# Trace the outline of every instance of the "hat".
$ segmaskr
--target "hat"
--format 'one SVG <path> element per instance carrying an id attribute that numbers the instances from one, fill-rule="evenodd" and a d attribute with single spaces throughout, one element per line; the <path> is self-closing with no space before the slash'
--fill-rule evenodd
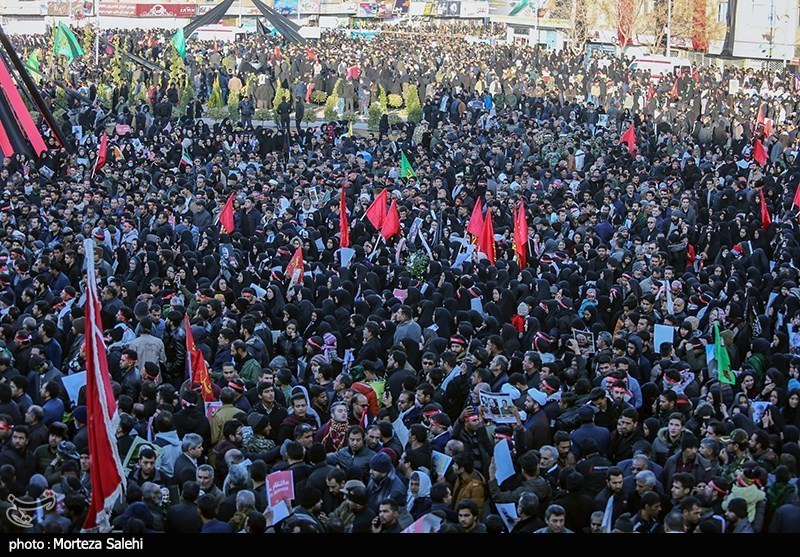
<path id="1" fill-rule="evenodd" d="M 56 421 L 49 426 L 48 430 L 50 434 L 58 435 L 62 437 L 66 437 L 68 428 L 64 423 Z"/>
<path id="2" fill-rule="evenodd" d="M 310 486 L 306 486 L 299 490 L 299 493 L 297 497 L 297 503 L 302 507 L 306 509 L 312 509 L 321 499 L 321 494 L 319 490 Z"/>
<path id="3" fill-rule="evenodd" d="M 525 392 L 532 398 L 532 400 L 541 406 L 544 406 L 547 401 L 547 395 L 537 389 L 532 388 Z"/>
<path id="4" fill-rule="evenodd" d="M 582 405 L 579 410 L 579 417 L 582 422 L 588 422 L 594 417 L 595 411 L 591 405 Z"/>
<path id="5" fill-rule="evenodd" d="M 360 505 L 366 506 L 369 502 L 369 497 L 368 493 L 366 489 L 363 485 L 353 487 L 348 490 L 345 495 L 348 500 Z M 355 480 L 351 480 L 349 483 Z"/>
<path id="6" fill-rule="evenodd" d="M 256 412 L 252 412 L 247 418 L 248 424 L 252 429 L 255 434 L 261 431 L 270 423 L 269 416 Z"/>
<path id="7" fill-rule="evenodd" d="M 82 424 L 87 424 L 87 411 L 86 406 L 77 406 L 73 412 L 73 416 L 76 421 Z"/>
<path id="8" fill-rule="evenodd" d="M 437 425 L 440 427 L 447 428 L 451 426 L 451 420 L 447 414 L 441 413 L 437 413 L 429 418 L 430 423 Z"/>
<path id="9" fill-rule="evenodd" d="M 10 306 L 14 304 L 14 295 L 11 293 L 7 291 L 3 291 L 0 295 L 0 302 L 8 306 Z"/>
<path id="10" fill-rule="evenodd" d="M 613 532 L 624 533 L 633 533 L 633 521 L 630 513 L 624 513 L 618 517 L 614 524 Z"/>
<path id="11" fill-rule="evenodd" d="M 607 397 L 606 391 L 601 387 L 595 387 L 590 391 L 589 396 L 589 401 L 595 401 Z"/>
<path id="12" fill-rule="evenodd" d="M 341 490 L 342 493 L 346 495 L 355 488 L 359 487 L 365 490 L 366 486 L 362 481 L 353 479 L 354 480 L 348 480 L 345 484 Z"/>
<path id="13" fill-rule="evenodd" d="M 370 468 L 371 469 L 377 472 L 387 474 L 391 472 L 392 468 L 391 459 L 389 455 L 383 452 L 379 452 L 372 457 L 369 464 Z"/>
<path id="14" fill-rule="evenodd" d="M 587 438 L 581 442 L 580 447 L 581 451 L 584 456 L 593 454 L 599 451 L 599 446 L 596 440 L 592 438 Z"/>
<path id="15" fill-rule="evenodd" d="M 57 446 L 57 455 L 63 459 L 61 460 L 68 460 L 70 459 L 77 460 L 81 459 L 77 451 L 75 444 L 69 441 L 61 441 Z"/>

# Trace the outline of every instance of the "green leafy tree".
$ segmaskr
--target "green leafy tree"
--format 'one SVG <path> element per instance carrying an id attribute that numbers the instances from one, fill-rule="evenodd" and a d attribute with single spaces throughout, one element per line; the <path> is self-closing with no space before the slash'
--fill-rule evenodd
<path id="1" fill-rule="evenodd" d="M 130 74 L 128 61 L 122 51 L 121 41 L 118 39 L 114 49 L 115 50 L 114 55 L 111 61 L 111 75 L 113 83 L 119 86 L 130 81 Z"/>
<path id="2" fill-rule="evenodd" d="M 195 98 L 195 94 L 194 90 L 188 82 L 188 79 L 187 82 L 183 88 L 181 92 L 180 99 L 180 110 L 181 114 L 186 114 L 186 109 L 190 101 L 191 101 Z"/>
<path id="3" fill-rule="evenodd" d="M 370 130 L 378 130 L 383 112 L 379 102 L 374 102 L 369 105 L 368 112 L 367 125 Z"/>
<path id="4" fill-rule="evenodd" d="M 87 56 L 91 53 L 92 60 L 93 60 L 95 49 L 95 39 L 96 35 L 95 31 L 94 26 L 90 25 L 85 26 L 83 36 L 82 47 Z"/>
<path id="5" fill-rule="evenodd" d="M 183 60 L 174 46 L 171 46 L 170 71 L 170 81 L 175 84 L 179 88 L 183 88 L 186 77 L 186 68 Z"/>
<path id="6" fill-rule="evenodd" d="M 404 92 L 404 96 L 405 104 L 408 115 L 408 121 L 416 124 L 422 120 L 423 113 L 421 103 L 419 97 L 417 85 L 409 85 Z"/>
<path id="7" fill-rule="evenodd" d="M 240 97 L 239 92 L 231 90 L 228 95 L 228 109 L 231 117 L 234 121 L 237 120 L 239 116 L 238 111 L 238 105 Z"/>
<path id="8" fill-rule="evenodd" d="M 338 95 L 337 90 L 342 79 L 339 79 L 335 84 L 332 92 L 326 100 L 324 111 L 323 113 L 325 120 L 330 121 L 337 120 L 339 116 L 338 111 Z"/>
<path id="9" fill-rule="evenodd" d="M 382 113 L 387 113 L 389 109 L 388 95 L 387 95 L 386 91 L 382 86 L 378 85 L 378 97 L 380 106 Z"/>
<path id="10" fill-rule="evenodd" d="M 223 108 L 222 93 L 221 88 L 219 84 L 219 79 L 215 78 L 209 98 L 207 104 L 208 108 Z"/>

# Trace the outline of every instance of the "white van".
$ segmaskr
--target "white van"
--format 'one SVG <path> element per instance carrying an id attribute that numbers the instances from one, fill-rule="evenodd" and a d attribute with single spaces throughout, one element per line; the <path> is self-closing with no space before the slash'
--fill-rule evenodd
<path id="1" fill-rule="evenodd" d="M 686 75 L 691 73 L 691 61 L 684 59 L 675 57 L 655 56 L 637 56 L 631 63 L 629 67 L 631 70 L 644 71 L 649 71 L 651 76 L 652 81 L 656 82 L 666 75 L 677 76 L 680 74 Z"/>

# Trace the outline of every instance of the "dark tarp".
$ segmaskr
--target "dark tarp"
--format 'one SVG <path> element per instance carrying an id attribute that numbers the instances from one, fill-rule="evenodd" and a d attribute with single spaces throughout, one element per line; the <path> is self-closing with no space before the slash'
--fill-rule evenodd
<path id="1" fill-rule="evenodd" d="M 271 25 L 275 28 L 277 32 L 289 42 L 296 43 L 304 43 L 305 39 L 299 34 L 300 27 L 295 23 L 291 21 L 287 18 L 279 14 L 259 0 L 252 0 L 253 4 L 265 17 Z"/>
<path id="2" fill-rule="evenodd" d="M 160 71 L 163 69 L 156 64 L 140 56 L 131 53 L 120 47 L 118 47 L 103 37 L 99 38 L 100 43 L 115 50 L 116 48 L 120 48 L 122 53 L 131 61 L 140 65 L 152 71 Z"/>
<path id="3" fill-rule="evenodd" d="M 203 15 L 195 18 L 184 28 L 184 34 L 187 40 L 198 28 L 203 26 L 217 23 L 222 19 L 233 4 L 234 0 L 225 0 Z"/>

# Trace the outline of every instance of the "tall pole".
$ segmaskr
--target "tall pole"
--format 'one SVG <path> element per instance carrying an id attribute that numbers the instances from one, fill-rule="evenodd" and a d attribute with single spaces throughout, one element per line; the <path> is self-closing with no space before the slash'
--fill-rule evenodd
<path id="1" fill-rule="evenodd" d="M 240 1 L 238 3 L 239 7 L 238 26 L 240 28 L 242 28 L 242 0 L 238 0 Z"/>
<path id="2" fill-rule="evenodd" d="M 667 18 L 668 18 L 666 32 L 666 56 L 669 57 L 671 56 L 671 29 L 672 7 L 672 0 L 667 0 L 668 11 Z"/>
<path id="3" fill-rule="evenodd" d="M 100 33 L 99 6 L 99 0 L 94 0 L 94 11 L 96 27 L 95 32 L 95 65 L 99 67 L 99 37 Z"/>

